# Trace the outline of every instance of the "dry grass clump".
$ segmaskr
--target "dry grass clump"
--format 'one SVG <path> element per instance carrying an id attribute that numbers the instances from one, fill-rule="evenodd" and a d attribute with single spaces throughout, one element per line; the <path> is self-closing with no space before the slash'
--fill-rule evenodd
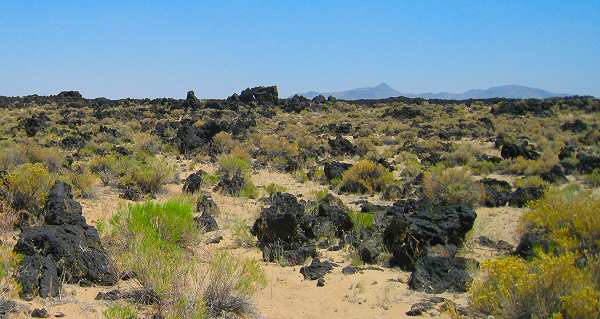
<path id="1" fill-rule="evenodd" d="M 0 200 L 0 233 L 5 233 L 13 230 L 18 221 L 19 217 L 16 211 L 11 207 L 9 203 L 1 199 Z"/>
<path id="2" fill-rule="evenodd" d="M 207 280 L 204 290 L 204 300 L 207 311 L 210 318 L 233 318 L 256 317 L 257 314 L 253 305 L 251 298 L 257 290 L 266 286 L 266 276 L 258 261 L 252 259 L 237 257 L 226 251 L 221 250 L 215 252 L 208 264 Z"/>
<path id="3" fill-rule="evenodd" d="M 423 185 L 425 196 L 433 203 L 464 204 L 473 206 L 481 200 L 483 196 L 483 190 L 481 185 L 474 180 L 468 170 L 461 168 L 445 168 L 442 166 L 434 166 L 425 175 L 423 181 Z"/>
<path id="4" fill-rule="evenodd" d="M 87 168 L 82 166 L 77 169 L 73 172 L 69 173 L 65 176 L 66 181 L 72 186 L 74 192 L 77 197 L 86 198 L 91 198 L 94 193 L 94 187 L 98 179 L 98 177 L 94 174 Z"/>
<path id="5" fill-rule="evenodd" d="M 383 190 L 385 186 L 394 182 L 393 175 L 381 165 L 368 160 L 361 160 L 349 169 L 344 172 L 340 188 L 341 190 L 354 193 L 368 193 L 379 192 Z"/>

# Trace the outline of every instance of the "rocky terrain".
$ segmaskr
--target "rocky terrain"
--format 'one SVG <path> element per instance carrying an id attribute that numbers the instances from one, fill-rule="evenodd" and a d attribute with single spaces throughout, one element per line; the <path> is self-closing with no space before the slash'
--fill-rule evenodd
<path id="1" fill-rule="evenodd" d="M 15 318 L 400 318 L 417 316 L 455 318 L 598 318 L 600 301 L 600 208 L 600 99 L 579 96 L 542 99 L 486 99 L 448 100 L 398 97 L 382 99 L 346 101 L 326 96 L 279 98 L 277 87 L 251 87 L 222 100 L 200 98 L 188 91 L 186 99 L 89 99 L 72 90 L 50 96 L 0 97 L 0 317 Z M 529 284 L 547 282 L 561 287 L 559 295 L 540 295 L 554 288 L 538 286 L 518 290 L 516 282 L 527 276 Z"/>

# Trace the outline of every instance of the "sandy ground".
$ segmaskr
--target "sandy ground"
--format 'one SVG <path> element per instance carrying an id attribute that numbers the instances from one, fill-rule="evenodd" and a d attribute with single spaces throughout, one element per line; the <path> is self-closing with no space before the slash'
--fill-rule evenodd
<path id="1" fill-rule="evenodd" d="M 255 300 L 257 308 L 263 317 L 268 319 L 323 318 L 332 319 L 363 318 L 404 318 L 411 305 L 431 295 L 409 290 L 406 283 L 410 274 L 396 269 L 365 270 L 352 276 L 341 273 L 343 267 L 350 264 L 347 254 L 340 252 L 335 253 L 324 251 L 321 258 L 340 264 L 333 271 L 325 276 L 326 286 L 316 287 L 316 281 L 304 280 L 297 267 L 285 267 L 272 263 L 263 263 L 268 280 L 268 286 L 257 293 Z M 461 254 L 480 259 L 496 256 L 499 252 L 477 245 L 477 238 L 482 235 L 516 244 L 518 221 L 523 210 L 509 207 L 495 208 L 478 208 L 476 225 Z M 44 307 L 52 314 L 63 313 L 66 318 L 102 318 L 102 312 L 107 306 L 106 302 L 93 300 L 98 292 L 130 287 L 132 283 L 121 282 L 115 287 L 96 287 L 84 288 L 73 285 L 65 285 L 62 297 L 44 301 L 38 298 L 31 302 L 21 302 L 29 309 Z M 197 248 L 201 250 L 210 251 L 217 248 L 228 248 L 237 253 L 261 260 L 261 252 L 255 248 L 235 248 L 230 229 L 231 222 L 241 220 L 250 226 L 258 215 L 263 204 L 258 200 L 228 197 L 205 189 L 210 192 L 221 212 L 217 218 L 224 240 L 219 244 Z M 88 223 L 95 225 L 98 221 L 107 219 L 131 202 L 120 198 L 112 188 L 99 186 L 94 198 L 80 200 Z M 300 183 L 288 174 L 259 169 L 251 179 L 260 188 L 273 182 L 284 187 L 289 192 L 310 200 L 314 191 L 327 187 L 313 182 Z M 175 183 L 165 186 L 165 193 L 158 196 L 157 200 L 164 200 L 181 192 L 182 183 Z M 358 208 L 354 203 L 361 198 L 353 195 L 339 195 L 341 199 L 352 208 Z M 461 304 L 466 304 L 466 296 L 462 294 L 442 294 L 442 296 Z M 216 168 L 212 165 L 202 163 L 194 168 L 212 172 Z M 373 195 L 368 201 L 383 204 L 391 204 Z M 194 170 L 188 168 L 181 173 L 182 180 Z"/>

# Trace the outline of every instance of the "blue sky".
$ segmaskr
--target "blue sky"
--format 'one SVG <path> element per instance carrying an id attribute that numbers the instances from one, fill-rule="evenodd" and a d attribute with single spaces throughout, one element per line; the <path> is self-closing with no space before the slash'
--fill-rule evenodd
<path id="1" fill-rule="evenodd" d="M 557 92 L 600 95 L 600 1 L 350 1 L 249 1 L 110 1 L 52 1 L 2 0 L 0 4 L 0 95 L 53 94 L 66 89 L 80 90 L 86 97 L 184 97 L 187 90 L 194 89 L 199 97 L 224 97 L 249 86 L 278 84 L 281 96 L 311 90 L 328 91 L 375 85 L 384 81 L 401 92 L 460 91 L 503 84 L 519 84 L 538 87 Z"/>

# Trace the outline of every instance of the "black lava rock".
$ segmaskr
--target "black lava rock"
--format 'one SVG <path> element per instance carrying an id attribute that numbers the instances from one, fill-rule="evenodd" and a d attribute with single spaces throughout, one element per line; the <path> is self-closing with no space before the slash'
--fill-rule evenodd
<path id="1" fill-rule="evenodd" d="M 415 265 L 415 270 L 411 275 L 408 283 L 410 288 L 414 290 L 423 291 L 430 293 L 440 293 L 448 291 L 453 292 L 466 292 L 467 285 L 473 280 L 468 271 L 470 267 L 479 267 L 476 260 L 457 257 L 456 258 L 437 256 L 424 256 L 419 259 Z"/>

